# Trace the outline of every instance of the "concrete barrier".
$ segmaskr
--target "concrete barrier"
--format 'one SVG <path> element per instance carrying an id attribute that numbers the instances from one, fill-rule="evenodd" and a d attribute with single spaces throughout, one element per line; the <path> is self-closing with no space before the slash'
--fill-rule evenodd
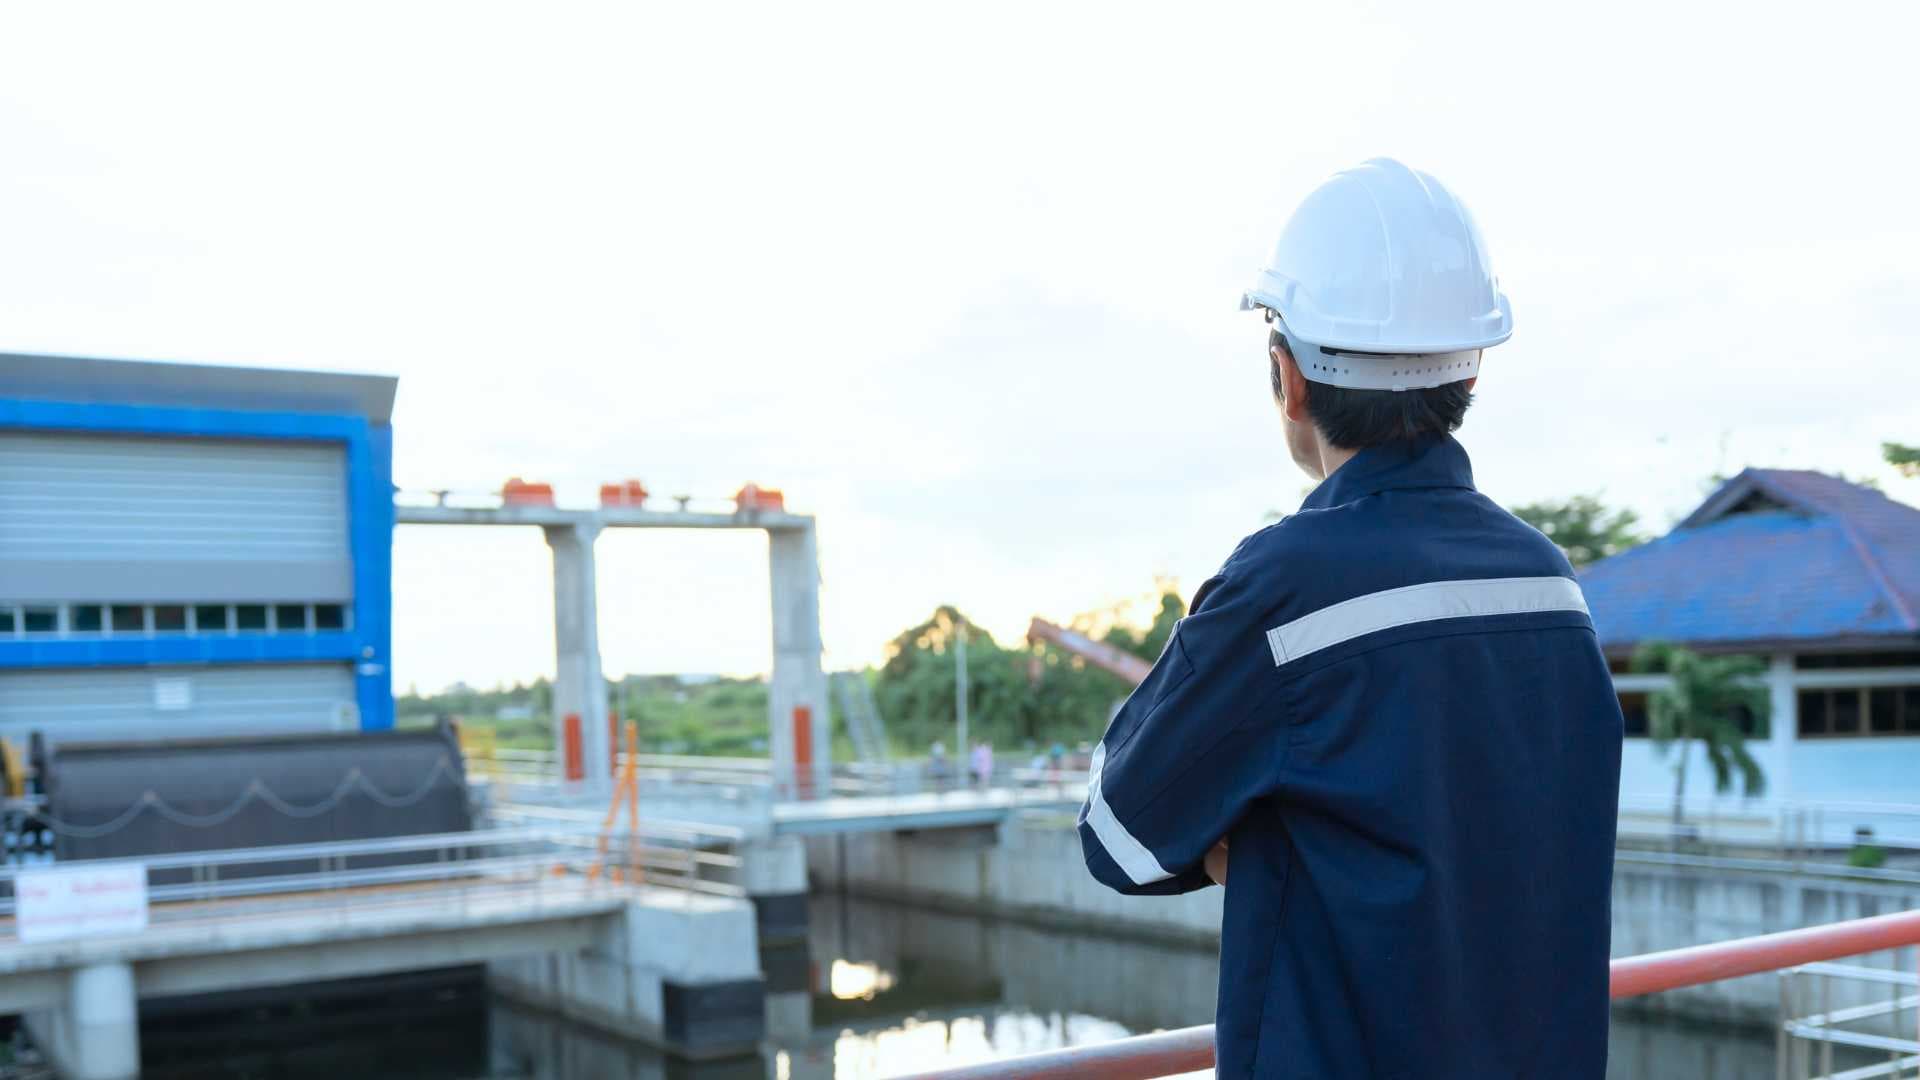
<path id="1" fill-rule="evenodd" d="M 505 995 L 629 1038 L 638 1039 L 686 1057 L 703 1060 L 755 1053 L 765 1030 L 765 987 L 759 965 L 753 905 L 745 901 L 647 889 L 617 917 L 600 922 L 589 946 L 576 952 L 496 959 L 488 964 L 489 983 Z"/>
<path id="2" fill-rule="evenodd" d="M 1013 815 L 1000 825 L 897 833 L 881 832 L 807 838 L 808 871 L 815 888 L 840 887 L 857 894 L 904 901 L 962 913 L 1011 916 L 1042 925 L 1084 931 L 1090 929 L 1185 943 L 1210 944 L 1217 941 L 1223 895 L 1214 888 L 1182 896 L 1132 897 L 1119 895 L 1096 882 L 1087 872 L 1071 816 L 1036 812 Z"/>

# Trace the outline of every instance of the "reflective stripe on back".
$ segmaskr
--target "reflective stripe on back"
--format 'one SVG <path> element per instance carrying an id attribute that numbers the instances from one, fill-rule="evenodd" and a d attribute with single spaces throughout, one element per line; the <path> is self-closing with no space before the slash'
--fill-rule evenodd
<path id="1" fill-rule="evenodd" d="M 1560 611 L 1589 612 L 1578 583 L 1565 577 L 1550 576 L 1430 582 L 1354 597 L 1266 631 L 1276 665 L 1283 665 L 1312 653 L 1367 634 L 1422 622 L 1457 618 Z"/>

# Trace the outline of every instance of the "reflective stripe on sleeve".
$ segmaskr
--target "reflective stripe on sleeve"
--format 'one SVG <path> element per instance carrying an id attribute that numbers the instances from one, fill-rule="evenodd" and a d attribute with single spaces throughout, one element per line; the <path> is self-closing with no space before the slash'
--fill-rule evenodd
<path id="1" fill-rule="evenodd" d="M 1106 752 L 1103 740 L 1095 749 L 1090 765 L 1086 820 L 1108 855 L 1136 885 L 1145 885 L 1171 877 L 1151 852 L 1120 823 L 1104 799 L 1102 788 L 1102 775 Z"/>

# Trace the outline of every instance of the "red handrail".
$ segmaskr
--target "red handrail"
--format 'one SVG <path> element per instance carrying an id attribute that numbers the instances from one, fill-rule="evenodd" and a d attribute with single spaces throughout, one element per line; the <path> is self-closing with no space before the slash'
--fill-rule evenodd
<path id="1" fill-rule="evenodd" d="M 1619 959 L 1610 964 L 1610 997 L 1620 999 L 1920 943 L 1920 910 L 1916 910 Z M 1210 1068 L 1214 1065 L 1212 1025 L 1208 1025 L 1002 1059 L 979 1064 L 918 1074 L 917 1080 L 1051 1080 L 1070 1077 L 1098 1077 L 1102 1080 L 1146 1080 Z"/>

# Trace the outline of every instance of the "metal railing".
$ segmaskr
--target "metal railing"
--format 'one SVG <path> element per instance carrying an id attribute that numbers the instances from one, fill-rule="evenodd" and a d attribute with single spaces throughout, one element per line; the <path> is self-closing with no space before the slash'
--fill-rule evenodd
<path id="1" fill-rule="evenodd" d="M 1674 820 L 1672 801 L 1663 797 L 1623 795 L 1620 800 L 1620 837 L 1625 842 L 1643 841 L 1697 850 L 1731 849 L 1746 853 L 1766 852 L 1778 858 L 1812 860 L 1865 848 L 1877 848 L 1885 857 L 1920 856 L 1920 804 L 1864 801 L 1694 798 L 1683 803 L 1678 821 Z"/>
<path id="2" fill-rule="evenodd" d="M 1614 960 L 1610 967 L 1610 996 L 1616 1000 L 1756 974 L 1774 972 L 1883 950 L 1920 945 L 1920 910 L 1916 910 Z M 1091 1045 L 1018 1056 L 967 1066 L 918 1074 L 923 1080 L 1049 1080 L 1072 1077 L 1097 1077 L 1101 1080 L 1145 1080 L 1211 1068 L 1214 1063 L 1213 1026 L 1206 1025 Z"/>
<path id="3" fill-rule="evenodd" d="M 942 768 L 922 762 L 855 762 L 835 763 L 829 788 L 811 793 L 817 798 L 833 796 L 890 796 L 967 790 L 1050 789 L 1077 797 L 1085 791 L 1085 769 L 999 768 L 984 783 L 968 775 L 963 762 L 946 762 Z M 655 788 L 688 785 L 725 789 L 741 798 L 773 799 L 786 797 L 794 790 L 791 781 L 777 782 L 771 760 L 763 758 L 654 754 L 640 754 L 637 769 L 641 786 Z M 500 749 L 468 759 L 468 776 L 500 783 L 511 799 L 515 789 L 551 789 L 563 786 L 562 765 L 558 754 L 550 750 Z M 623 753 L 616 756 L 616 767 L 626 759 Z"/>
<path id="4" fill-rule="evenodd" d="M 1816 1075 L 1834 1080 L 1866 1080 L 1878 1077 L 1905 1078 L 1910 1068 L 1920 1077 L 1920 1039 L 1911 1022 L 1901 1023 L 1901 1016 L 1920 1007 L 1920 973 L 1841 963 L 1822 962 L 1802 965 L 1782 973 L 1780 988 L 1783 1017 L 1776 1054 L 1778 1080 Z M 1887 1055 L 1885 1060 L 1835 1072 L 1835 1047 Z M 1837 1004 L 1835 999 L 1843 995 L 1858 1002 L 1851 1005 Z"/>
<path id="5" fill-rule="evenodd" d="M 1920 884 L 1920 805 L 1836 800 L 1817 801 L 1689 799 L 1676 823 L 1669 799 L 1625 796 L 1620 800 L 1618 860 L 1719 870 L 1810 873 L 1907 885 Z"/>
<path id="6" fill-rule="evenodd" d="M 276 897 L 337 906 L 346 890 L 413 885 L 488 887 L 545 883 L 562 876 L 587 877 L 593 865 L 611 860 L 627 874 L 652 886 L 720 896 L 742 897 L 740 854 L 664 840 L 669 830 L 642 830 L 640 843 L 627 845 L 623 831 L 607 855 L 599 852 L 598 831 L 565 822 L 540 826 L 155 855 L 137 859 L 101 860 L 0 867 L 0 918 L 16 914 L 16 884 L 21 873 L 55 867 L 137 863 L 148 877 L 148 899 L 156 905 Z M 703 828 L 704 838 L 729 848 L 737 841 Z M 171 913 L 156 907 L 156 920 L 184 912 Z"/>
<path id="7" fill-rule="evenodd" d="M 907 796 L 929 792 L 1046 788 L 1080 798 L 1087 789 L 1087 770 L 1070 767 L 997 767 L 985 782 L 967 773 L 965 761 L 947 761 L 938 765 L 924 761 L 845 761 L 833 764 L 833 785 L 815 796 Z M 708 757 L 686 753 L 640 753 L 639 778 L 648 784 L 703 784 L 741 788 L 777 788 L 774 763 L 765 757 Z M 467 762 L 467 776 L 530 786 L 558 786 L 564 781 L 560 758 L 552 749 L 493 749 L 484 757 L 470 757 Z M 626 760 L 624 753 L 616 756 L 616 764 Z"/>
<path id="8" fill-rule="evenodd" d="M 1807 863 L 1847 863 L 1850 853 L 1874 848 L 1893 870 L 1912 869 L 1920 881 L 1920 804 L 1843 801 L 1739 800 L 1713 797 L 1688 799 L 1676 824 L 1670 798 L 1627 795 L 1619 801 L 1619 833 L 1622 843 L 1669 851 Z M 968 774 L 968 763 L 958 758 L 944 761 L 914 760 L 835 763 L 831 790 L 816 795 L 896 795 L 961 790 L 1045 788 L 1068 796 L 1083 793 L 1087 775 L 1083 766 L 1041 767 L 1000 765 L 984 784 Z M 776 787 L 773 765 L 769 758 L 642 753 L 637 766 L 643 784 L 689 784 L 765 791 Z M 560 755 L 551 750 L 503 749 L 468 758 L 468 775 L 513 784 L 555 786 L 561 783 Z"/>
<path id="9" fill-rule="evenodd" d="M 636 768 L 642 785 L 696 784 L 758 791 L 772 787 L 772 768 L 769 759 L 642 754 Z M 469 758 L 468 776 L 500 783 L 508 787 L 555 788 L 565 785 L 562 758 L 553 750 L 497 749 L 484 757 Z M 625 763 L 625 753 L 615 755 L 614 774 Z"/>

